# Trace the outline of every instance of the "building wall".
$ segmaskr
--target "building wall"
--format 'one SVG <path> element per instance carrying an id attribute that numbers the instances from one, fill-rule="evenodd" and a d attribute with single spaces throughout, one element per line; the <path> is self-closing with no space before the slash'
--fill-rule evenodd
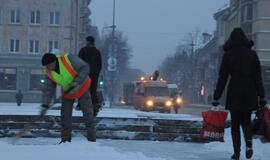
<path id="1" fill-rule="evenodd" d="M 256 50 L 263 65 L 265 65 L 269 66 L 270 64 L 270 44 L 269 46 L 270 38 L 270 9 L 269 11 L 270 4 L 270 0 L 254 0 L 254 15 L 253 30 L 253 34 L 256 46 Z"/>

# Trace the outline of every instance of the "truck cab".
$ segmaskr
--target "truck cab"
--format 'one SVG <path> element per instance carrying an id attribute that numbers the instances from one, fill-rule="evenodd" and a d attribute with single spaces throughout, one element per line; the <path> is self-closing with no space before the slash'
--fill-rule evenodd
<path id="1" fill-rule="evenodd" d="M 136 107 L 134 108 L 145 111 L 157 111 L 169 113 L 173 107 L 173 101 L 169 93 L 169 89 L 166 81 L 157 81 L 145 80 L 143 81 L 139 81 L 134 83 L 134 89 L 133 100 L 132 104 Z"/>

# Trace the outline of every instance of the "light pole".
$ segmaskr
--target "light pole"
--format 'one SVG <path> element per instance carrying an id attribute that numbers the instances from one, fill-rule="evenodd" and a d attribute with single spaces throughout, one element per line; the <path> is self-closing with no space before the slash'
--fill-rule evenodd
<path id="1" fill-rule="evenodd" d="M 112 26 L 110 26 L 112 29 L 112 42 L 111 51 L 109 57 L 108 62 L 115 62 L 114 65 L 116 65 L 117 64 L 115 49 L 115 31 L 116 27 L 115 22 L 115 2 L 117 1 L 113 0 L 113 22 Z M 110 68 L 111 76 L 111 84 L 110 99 L 110 103 L 109 107 L 112 108 L 112 106 L 114 99 L 114 93 L 113 93 L 115 90 L 115 78 L 116 70 L 118 70 L 114 67 L 111 66 L 114 64 L 111 64 L 109 63 L 111 70 Z M 112 69 L 113 68 L 115 69 Z"/>

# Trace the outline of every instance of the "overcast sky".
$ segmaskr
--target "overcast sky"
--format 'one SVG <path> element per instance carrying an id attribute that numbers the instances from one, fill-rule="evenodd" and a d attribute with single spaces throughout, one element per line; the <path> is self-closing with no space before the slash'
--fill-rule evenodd
<path id="1" fill-rule="evenodd" d="M 133 51 L 132 53 L 133 57 L 131 61 L 131 66 L 135 68 L 139 68 L 148 73 L 153 72 L 167 55 L 173 54 L 178 43 L 181 42 L 186 34 L 199 29 L 203 32 L 208 32 L 212 34 L 215 29 L 215 21 L 213 18 L 213 14 L 218 11 L 218 9 L 223 8 L 228 2 L 228 0 L 116 0 L 116 23 L 117 29 L 123 31 L 129 40 L 129 44 Z M 90 18 L 92 19 L 92 24 L 98 26 L 100 31 L 101 31 L 104 26 L 112 25 L 112 12 L 113 0 L 92 0 L 90 6 L 92 14 Z"/>

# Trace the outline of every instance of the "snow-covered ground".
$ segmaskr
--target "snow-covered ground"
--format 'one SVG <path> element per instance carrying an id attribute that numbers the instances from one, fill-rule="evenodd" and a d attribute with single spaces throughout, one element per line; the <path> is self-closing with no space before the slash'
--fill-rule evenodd
<path id="1" fill-rule="evenodd" d="M 10 138 L 0 138 L 0 155 L 1 159 L 5 160 L 9 159 L 10 160 L 57 160 L 61 159 L 68 160 L 87 160 L 91 159 L 96 160 L 166 160 L 226 160 L 230 159 L 232 148 L 230 133 L 230 129 L 226 129 L 225 143 L 218 142 L 214 142 L 206 144 L 194 143 L 159 142 L 157 141 L 134 141 L 112 140 L 99 140 L 95 143 L 86 141 L 84 137 L 77 135 L 73 138 L 72 143 L 58 145 L 59 139 L 51 138 L 27 138 L 21 139 L 14 144 L 9 144 Z M 270 156 L 270 143 L 263 144 L 258 140 L 254 140 L 254 152 L 253 160 L 268 160 Z M 244 152 L 242 152 L 242 159 L 244 160 Z"/>
<path id="2" fill-rule="evenodd" d="M 79 134 L 75 134 L 71 143 L 58 145 L 59 139 L 57 138 L 25 138 L 21 139 L 14 144 L 10 144 L 11 138 L 0 138 L 0 159 L 7 160 L 55 160 L 63 159 L 66 160 L 87 160 L 91 159 L 96 160 L 174 160 L 226 160 L 231 158 L 232 148 L 230 129 L 225 130 L 225 143 L 218 142 L 214 142 L 206 144 L 194 143 L 161 142 L 155 141 L 135 141 L 113 140 L 105 140 L 99 139 L 95 143 L 86 141 L 84 137 Z M 101 112 L 99 116 L 104 117 L 134 117 L 132 118 L 140 117 L 157 118 L 174 119 L 197 120 L 201 120 L 201 118 L 194 117 L 190 115 L 180 114 L 165 114 L 144 112 L 128 109 L 112 108 L 114 109 L 104 108 Z M 26 103 L 19 107 L 12 103 L 0 103 L 0 115 L 7 114 L 31 115 L 39 113 L 39 104 L 28 104 Z M 259 139 L 254 139 L 254 153 L 253 160 L 268 160 L 270 156 L 270 143 L 262 144 Z M 59 115 L 59 110 L 50 110 L 48 114 L 53 115 Z M 73 115 L 81 116 L 81 112 L 74 110 Z M 243 145 L 242 154 L 241 158 L 244 159 L 244 142 L 242 139 Z"/>
<path id="3" fill-rule="evenodd" d="M 125 106 L 109 108 L 105 106 L 100 112 L 98 116 L 99 117 L 108 117 L 129 118 L 133 118 L 144 117 L 148 118 L 165 119 L 186 120 L 202 120 L 202 118 L 186 114 L 168 114 L 164 113 L 148 112 L 136 111 L 138 110 L 131 109 Z M 35 115 L 39 113 L 40 109 L 40 104 L 36 103 L 23 103 L 22 106 L 18 106 L 14 103 L 0 103 L 0 115 Z M 49 110 L 48 115 L 60 115 L 60 110 Z M 74 109 L 73 112 L 73 116 L 82 116 L 82 112 Z M 55 105 L 60 107 L 60 104 Z"/>

